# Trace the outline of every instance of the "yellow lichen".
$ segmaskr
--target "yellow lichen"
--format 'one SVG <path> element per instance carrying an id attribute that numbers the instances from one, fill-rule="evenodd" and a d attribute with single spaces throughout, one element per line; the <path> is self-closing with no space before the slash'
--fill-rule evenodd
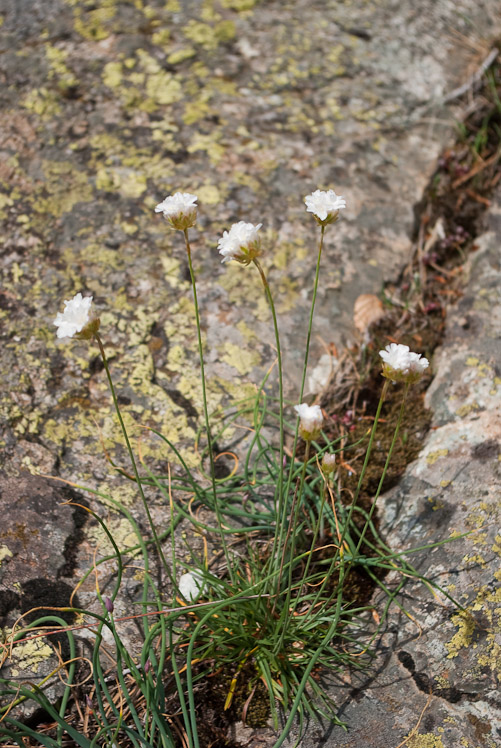
<path id="1" fill-rule="evenodd" d="M 32 111 L 44 120 L 49 119 L 60 113 L 61 108 L 56 93 L 42 86 L 41 88 L 30 91 L 22 101 L 21 104 L 27 109 Z"/>
<path id="2" fill-rule="evenodd" d="M 432 733 L 428 733 L 424 734 L 420 734 L 412 735 L 411 736 L 406 743 L 407 748 L 444 748 L 444 745 L 442 741 L 441 737 L 436 736 Z"/>
<path id="3" fill-rule="evenodd" d="M 183 47 L 173 52 L 168 56 L 167 61 L 170 64 L 175 65 L 180 63 L 195 56 L 197 52 L 191 47 Z"/>
<path id="4" fill-rule="evenodd" d="M 195 133 L 192 142 L 187 149 L 190 154 L 200 150 L 207 153 L 212 163 L 216 165 L 220 162 L 224 155 L 225 151 L 224 147 L 217 142 L 221 135 L 221 133 L 216 132 L 211 134 Z"/>
<path id="5" fill-rule="evenodd" d="M 83 38 L 93 41 L 99 41 L 107 38 L 111 32 L 105 25 L 114 17 L 115 13 L 114 0 L 100 0 L 101 7 L 95 8 L 91 10 L 82 8 L 77 5 L 75 8 L 75 15 L 74 28 Z"/>
<path id="6" fill-rule="evenodd" d="M 469 646 L 471 642 L 475 627 L 475 623 L 472 617 L 467 613 L 460 612 L 452 616 L 452 622 L 459 628 L 450 641 L 445 643 L 445 646 L 448 651 L 448 660 L 456 657 L 461 649 Z"/>
<path id="7" fill-rule="evenodd" d="M 13 556 L 13 554 L 9 548 L 5 545 L 1 545 L 3 546 L 0 546 L 0 566 L 2 561 Z"/>
<path id="8" fill-rule="evenodd" d="M 426 457 L 426 461 L 429 465 L 433 465 L 440 457 L 446 456 L 449 452 L 449 450 L 445 448 L 439 449 L 429 453 Z"/>
<path id="9" fill-rule="evenodd" d="M 103 75 L 103 82 L 107 87 L 112 88 L 117 88 L 121 85 L 122 81 L 122 63 L 114 61 L 108 63 L 104 66 Z"/>
<path id="10" fill-rule="evenodd" d="M 222 202 L 222 198 L 220 189 L 216 185 L 210 184 L 206 184 L 197 188 L 197 193 L 201 204 L 212 205 L 216 205 Z"/>
<path id="11" fill-rule="evenodd" d="M 117 517 L 111 516 L 106 519 L 105 523 L 108 530 L 120 551 L 124 551 L 128 548 L 137 545 L 138 539 L 129 521 L 124 517 Z M 101 525 L 99 524 L 87 529 L 86 535 L 89 542 L 97 547 L 101 556 L 109 555 L 114 552 L 114 548 L 107 534 Z"/>
<path id="12" fill-rule="evenodd" d="M 22 671 L 28 670 L 37 675 L 41 663 L 48 659 L 53 653 L 52 648 L 41 638 L 15 645 L 12 656 L 12 668 L 11 672 L 14 677 L 18 677 Z"/>
<path id="13" fill-rule="evenodd" d="M 228 364 L 237 370 L 241 375 L 249 373 L 256 366 L 260 365 L 260 357 L 256 352 L 245 350 L 242 346 L 227 342 L 222 347 L 223 352 L 220 356 L 220 360 Z"/>

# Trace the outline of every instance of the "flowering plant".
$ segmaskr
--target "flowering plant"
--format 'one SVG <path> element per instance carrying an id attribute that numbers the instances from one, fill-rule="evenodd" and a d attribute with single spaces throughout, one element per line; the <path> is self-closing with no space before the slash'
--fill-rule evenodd
<path id="1" fill-rule="evenodd" d="M 64 312 L 58 313 L 54 321 L 54 324 L 57 328 L 57 338 L 71 338 L 75 336 L 81 338 L 90 338 L 99 327 L 99 320 L 91 317 L 92 296 L 82 297 L 82 293 L 77 293 L 72 299 L 64 302 L 65 307 Z"/>
<path id="2" fill-rule="evenodd" d="M 195 226 L 197 216 L 196 195 L 189 193 L 176 192 L 171 196 L 167 197 L 155 207 L 155 212 L 162 213 L 164 217 L 174 229 L 183 231 Z"/>
<path id="3" fill-rule="evenodd" d="M 325 229 L 337 221 L 347 202 L 333 191 L 315 191 L 304 200 L 320 227 L 316 266 L 302 373 L 295 424 L 286 419 L 279 327 L 271 288 L 260 262 L 262 224 L 236 222 L 217 242 L 224 262 L 253 263 L 260 275 L 274 326 L 278 396 L 269 398 L 266 387 L 274 367 L 270 367 L 257 392 L 237 406 L 237 412 L 252 420 L 246 458 L 218 448 L 226 428 L 224 415 L 214 431 L 216 416 L 209 411 L 204 363 L 204 346 L 189 234 L 197 219 L 197 195 L 177 192 L 156 206 L 171 227 L 184 234 L 197 334 L 204 423 L 197 438 L 198 469 L 189 468 L 178 449 L 163 432 L 153 431 L 178 459 L 176 472 L 158 475 L 142 459 L 139 465 L 124 421 L 99 328 L 99 319 L 91 315 L 92 298 L 77 294 L 56 317 L 57 336 L 92 339 L 99 349 L 133 472 L 119 469 L 136 485 L 153 538 L 147 544 L 129 509 L 114 498 L 95 490 L 93 495 L 103 498 L 127 518 L 138 538 L 138 546 L 127 551 L 140 552 L 143 562 L 141 609 L 145 636 L 139 659 L 128 651 L 115 625 L 134 616 L 118 617 L 116 599 L 122 587 L 123 556 L 102 518 L 94 513 L 114 547 L 115 555 L 95 560 L 88 577 L 100 563 L 116 558 L 117 570 L 107 597 L 99 593 L 100 575 L 94 574 L 102 614 L 85 611 L 95 618 L 96 632 L 92 665 L 94 685 L 87 695 L 89 715 L 96 714 L 91 736 L 81 739 L 66 710 L 77 658 L 68 628 L 71 656 L 69 662 L 62 710 L 54 710 L 42 690 L 16 683 L 7 690 L 13 701 L 32 698 L 57 721 L 57 739 L 43 744 L 57 748 L 65 731 L 85 748 L 90 748 L 107 735 L 110 744 L 157 745 L 176 748 L 182 719 L 183 740 L 189 748 L 199 748 L 195 683 L 204 677 L 204 668 L 232 676 L 224 709 L 231 707 L 238 675 L 248 669 L 255 682 L 266 684 L 274 723 L 278 727 L 277 701 L 290 711 L 274 748 L 282 746 L 295 718 L 316 712 L 341 725 L 335 708 L 318 683 L 317 668 L 337 669 L 359 663 L 367 647 L 349 632 L 359 613 L 347 598 L 346 581 L 353 571 L 372 574 L 374 568 L 398 570 L 406 578 L 420 575 L 399 552 L 394 554 L 378 536 L 373 514 L 400 429 L 408 387 L 428 368 L 428 360 L 403 345 L 391 344 L 380 352 L 385 380 L 369 432 L 364 428 L 365 457 L 353 491 L 342 484 L 346 434 L 334 438 L 320 405 L 303 402 L 312 327 Z M 369 509 L 358 505 L 379 421 L 391 380 L 405 382 L 400 412 L 378 486 Z M 104 627 L 112 634 L 116 650 L 118 700 L 109 689 L 99 653 Z M 189 523 L 202 544 L 189 546 L 189 571 L 178 576 L 177 522 Z M 170 525 L 157 532 L 144 487 L 153 488 L 169 508 Z M 8 706 L 0 721 L 9 725 L 16 744 L 23 745 L 21 731 Z M 215 466 L 222 454 L 235 457 L 235 469 L 222 476 Z M 178 693 L 165 698 L 163 674 L 171 672 Z M 170 534 L 172 556 L 168 563 L 163 545 Z M 198 510 L 203 507 L 215 513 L 212 523 Z M 150 560 L 151 541 L 156 552 L 154 574 Z M 171 593 L 172 607 L 166 607 L 165 596 Z M 243 707 L 247 712 L 255 687 Z M 340 470 L 336 471 L 336 454 L 340 454 Z M 234 412 L 228 417 L 234 429 Z M 218 549 L 209 561 L 209 551 Z M 246 552 L 241 552 L 245 536 Z"/>
<path id="4" fill-rule="evenodd" d="M 339 196 L 332 190 L 325 191 L 317 190 L 304 198 L 308 213 L 309 211 L 313 214 L 320 225 L 324 226 L 337 221 L 339 217 L 339 210 L 343 209 L 347 206 L 344 197 Z"/>
<path id="5" fill-rule="evenodd" d="M 380 351 L 380 355 L 383 361 L 383 376 L 393 381 L 400 381 L 410 383 L 418 380 L 429 365 L 428 360 L 419 354 L 410 351 L 408 346 L 401 344 L 390 343 L 384 350 Z"/>
<path id="6" fill-rule="evenodd" d="M 231 226 L 230 231 L 224 231 L 222 238 L 219 239 L 218 244 L 219 253 L 223 256 L 222 263 L 234 260 L 244 265 L 248 265 L 261 254 L 261 247 L 260 238 L 258 232 L 262 224 L 255 225 L 241 221 Z"/>

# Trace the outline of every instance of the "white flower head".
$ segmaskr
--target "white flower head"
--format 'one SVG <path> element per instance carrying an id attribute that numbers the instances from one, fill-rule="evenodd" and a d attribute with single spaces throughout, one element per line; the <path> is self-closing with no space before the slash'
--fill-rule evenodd
<path id="1" fill-rule="evenodd" d="M 299 430 L 302 437 L 306 440 L 310 440 L 318 437 L 322 427 L 324 419 L 320 406 L 316 405 L 310 406 L 306 403 L 302 403 L 302 404 L 294 406 L 294 408 L 300 420 Z"/>
<path id="2" fill-rule="evenodd" d="M 194 601 L 200 596 L 205 586 L 202 576 L 195 572 L 188 572 L 181 575 L 178 584 L 178 589 L 181 595 L 188 601 Z"/>
<path id="3" fill-rule="evenodd" d="M 416 381 L 420 378 L 429 364 L 428 360 L 419 354 L 411 352 L 408 346 L 400 344 L 391 343 L 387 345 L 385 350 L 380 351 L 380 355 L 383 361 L 383 376 L 394 381 L 401 381 L 409 383 Z"/>
<path id="4" fill-rule="evenodd" d="M 64 312 L 58 313 L 54 322 L 57 328 L 57 338 L 71 338 L 75 336 L 84 339 L 89 339 L 99 328 L 99 319 L 91 317 L 92 296 L 86 297 L 82 297 L 82 293 L 78 293 L 70 301 L 64 301 L 65 307 Z"/>
<path id="5" fill-rule="evenodd" d="M 159 203 L 155 208 L 155 212 L 162 213 L 172 228 L 183 231 L 194 226 L 196 222 L 197 214 L 197 196 L 190 193 L 186 193 L 176 192 L 174 195 L 166 197 L 163 202 Z"/>
<path id="6" fill-rule="evenodd" d="M 317 190 L 304 198 L 307 211 L 313 213 L 319 224 L 324 226 L 337 221 L 339 217 L 339 210 L 346 208 L 346 202 L 344 198 L 338 195 L 332 190 L 325 191 Z"/>
<path id="7" fill-rule="evenodd" d="M 247 265 L 261 254 L 261 244 L 258 232 L 262 224 L 255 225 L 241 221 L 231 226 L 230 232 L 224 231 L 222 238 L 219 239 L 218 244 L 219 252 L 223 257 L 222 263 L 229 261 L 234 260 L 242 264 Z"/>

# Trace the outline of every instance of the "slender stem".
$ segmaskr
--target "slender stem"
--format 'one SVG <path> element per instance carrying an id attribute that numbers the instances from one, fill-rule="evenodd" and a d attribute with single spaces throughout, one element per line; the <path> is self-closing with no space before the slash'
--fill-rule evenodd
<path id="1" fill-rule="evenodd" d="M 125 425 L 122 417 L 111 375 L 103 343 L 99 333 L 95 332 L 95 338 L 98 345 L 105 370 L 117 415 L 127 448 L 133 469 L 135 478 L 143 504 L 159 555 L 166 570 L 172 582 L 171 573 L 162 549 L 143 489 L 136 462 Z"/>
<path id="2" fill-rule="evenodd" d="M 294 568 L 294 556 L 296 532 L 302 495 L 304 486 L 311 444 L 311 440 L 307 440 L 306 445 L 301 476 L 299 480 L 295 495 L 286 537 L 283 546 L 281 568 L 283 568 L 286 552 L 289 551 L 290 559 L 288 574 L 285 602 L 282 609 L 281 618 L 282 629 L 279 641 L 275 649 L 276 653 L 280 651 L 285 637 L 290 616 L 289 606 L 291 597 L 292 581 L 292 576 Z M 277 598 L 280 590 L 281 577 L 281 572 L 277 577 Z M 295 602 L 294 611 L 297 605 L 297 597 Z M 292 538 L 289 549 L 289 541 L 292 534 Z"/>
<path id="3" fill-rule="evenodd" d="M 320 265 L 324 239 L 325 228 L 322 224 L 318 248 L 316 268 L 312 299 L 310 311 L 304 360 L 299 399 L 300 404 L 302 402 L 304 391 L 309 356 L 309 352 L 313 322 L 314 312 L 318 288 Z M 294 472 L 295 458 L 298 440 L 298 429 L 296 428 L 292 450 L 292 457 L 285 493 L 285 497 L 289 496 L 292 482 L 292 477 Z M 279 535 L 281 535 L 281 528 L 285 523 L 287 506 L 284 504 L 284 516 L 280 513 L 277 520 L 280 530 Z M 299 423 L 299 418 L 296 422 Z"/>
<path id="4" fill-rule="evenodd" d="M 371 431 L 363 465 L 358 482 L 357 486 L 343 529 L 339 544 L 339 549 L 335 555 L 332 562 L 333 566 L 338 556 L 343 554 L 343 546 L 345 538 L 348 532 L 354 509 L 357 503 L 360 492 L 367 468 L 369 461 L 377 427 L 382 408 L 387 392 L 389 384 L 389 380 L 385 379 L 373 424 Z"/>
<path id="5" fill-rule="evenodd" d="M 408 382 L 405 387 L 405 388 L 397 422 L 391 445 L 390 446 L 383 471 L 380 479 L 376 493 L 373 499 L 371 507 L 355 550 L 355 556 L 357 556 L 362 544 L 371 519 L 374 512 L 377 500 L 381 492 L 384 481 L 399 431 L 402 421 L 404 413 L 406 400 L 410 384 Z"/>
<path id="6" fill-rule="evenodd" d="M 280 340 L 278 325 L 275 307 L 268 282 L 263 269 L 257 258 L 252 260 L 260 274 L 273 319 L 278 366 L 279 386 L 279 446 L 279 462 L 278 483 L 275 495 L 275 511 L 277 526 L 279 526 L 281 535 L 282 526 L 281 519 L 284 502 L 283 482 L 284 440 L 284 418 L 283 373 Z M 275 532 L 272 551 L 270 557 L 272 564 L 276 552 L 279 533 Z"/>
<path id="7" fill-rule="evenodd" d="M 317 522 L 316 522 L 312 539 L 310 545 L 310 551 L 306 560 L 306 565 L 303 574 L 303 580 L 307 579 L 313 556 L 318 536 L 319 536 L 321 526 L 323 531 L 323 513 L 327 495 L 327 489 L 329 477 L 327 475 L 324 480 L 320 505 Z M 291 615 L 294 615 L 301 597 L 299 589 L 292 607 Z"/>
<path id="8" fill-rule="evenodd" d="M 196 281 L 191 258 L 191 248 L 188 235 L 188 229 L 183 230 L 187 254 L 194 301 L 199 357 L 200 363 L 203 405 L 207 442 L 210 464 L 210 475 L 213 494 L 214 510 L 216 514 L 219 531 L 222 547 L 231 579 L 234 581 L 234 571 L 231 562 L 223 529 L 223 517 L 219 505 L 216 487 L 215 468 L 207 398 L 205 372 L 198 300 L 196 286 Z"/>
<path id="9" fill-rule="evenodd" d="M 309 320 L 304 360 L 299 402 L 302 402 L 304 391 L 306 376 L 309 355 L 309 351 L 315 306 L 319 279 L 320 264 L 324 238 L 325 226 L 322 224 L 321 229 L 318 251 L 315 277 Z"/>

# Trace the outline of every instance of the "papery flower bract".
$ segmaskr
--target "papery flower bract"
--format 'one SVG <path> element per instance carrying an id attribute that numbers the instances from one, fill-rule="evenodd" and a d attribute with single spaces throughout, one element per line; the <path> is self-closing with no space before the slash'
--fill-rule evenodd
<path id="1" fill-rule="evenodd" d="M 306 403 L 302 403 L 302 404 L 294 406 L 294 408 L 300 420 L 299 431 L 304 440 L 310 440 L 318 437 L 322 427 L 324 419 L 320 406 L 316 405 L 310 406 Z"/>
<path id="2" fill-rule="evenodd" d="M 188 572 L 180 576 L 178 584 L 178 589 L 181 595 L 188 601 L 194 601 L 199 597 L 205 585 L 201 576 L 195 572 Z"/>
<path id="3" fill-rule="evenodd" d="M 242 264 L 247 265 L 261 254 L 261 242 L 258 233 L 263 224 L 255 225 L 241 221 L 231 226 L 230 231 L 224 231 L 222 238 L 219 239 L 218 244 L 219 253 L 223 256 L 223 263 L 228 261 L 235 260 Z"/>
<path id="4" fill-rule="evenodd" d="M 429 365 L 428 360 L 419 354 L 411 352 L 408 346 L 401 344 L 392 343 L 387 345 L 385 350 L 380 351 L 380 355 L 383 361 L 383 376 L 393 381 L 398 381 L 410 383 L 417 381 L 421 376 Z"/>
<path id="5" fill-rule="evenodd" d="M 320 225 L 324 226 L 337 221 L 339 217 L 339 210 L 346 208 L 346 202 L 344 198 L 338 195 L 332 190 L 325 191 L 317 190 L 304 198 L 304 201 L 306 205 L 307 211 L 312 213 Z"/>
<path id="6" fill-rule="evenodd" d="M 99 328 L 99 319 L 91 317 L 92 296 L 86 297 L 82 297 L 82 293 L 78 293 L 70 301 L 64 301 L 65 309 L 63 313 L 58 313 L 54 321 L 54 325 L 58 328 L 57 333 L 57 338 L 71 338 L 75 336 L 82 339 L 89 339 Z"/>
<path id="7" fill-rule="evenodd" d="M 190 193 L 185 193 L 177 192 L 170 196 L 166 197 L 163 202 L 158 204 L 155 208 L 155 212 L 159 213 L 161 212 L 172 228 L 183 231 L 194 226 L 196 222 L 197 214 L 197 205 L 196 207 L 197 196 Z"/>

